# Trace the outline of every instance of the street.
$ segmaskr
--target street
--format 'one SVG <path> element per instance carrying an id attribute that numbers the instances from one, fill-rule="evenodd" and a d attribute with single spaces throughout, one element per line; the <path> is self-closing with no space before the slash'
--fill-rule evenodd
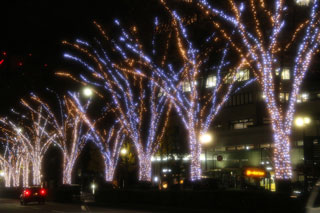
<path id="1" fill-rule="evenodd" d="M 67 204 L 48 202 L 43 205 L 40 205 L 36 203 L 31 203 L 26 206 L 21 206 L 18 200 L 10 199 L 4 199 L 0 198 L 0 213 L 14 213 L 18 212 L 25 213 L 31 213 L 46 212 L 50 213 L 75 212 L 102 212 L 125 213 L 138 213 L 142 212 L 147 213 L 146 211 L 128 210 L 118 209 L 104 208 L 89 206 L 82 204 Z"/>

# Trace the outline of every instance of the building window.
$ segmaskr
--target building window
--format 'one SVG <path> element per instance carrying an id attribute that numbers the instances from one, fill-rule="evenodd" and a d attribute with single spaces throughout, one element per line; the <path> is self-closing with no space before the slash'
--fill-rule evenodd
<path id="1" fill-rule="evenodd" d="M 236 73 L 236 77 L 237 81 L 245 81 L 250 79 L 250 76 L 249 69 L 242 69 L 244 70 L 240 70 Z"/>
<path id="2" fill-rule="evenodd" d="M 160 90 L 158 94 L 158 97 L 161 97 L 166 95 L 166 94 L 160 87 Z"/>
<path id="3" fill-rule="evenodd" d="M 248 128 L 248 127 L 253 125 L 254 123 L 253 124 L 253 119 L 241 119 L 243 120 L 239 120 L 231 121 L 231 128 L 234 129 L 243 129 Z"/>
<path id="4" fill-rule="evenodd" d="M 281 79 L 284 80 L 290 80 L 290 69 L 288 68 L 284 68 L 282 71 L 281 75 Z"/>
<path id="5" fill-rule="evenodd" d="M 184 82 L 183 83 L 182 88 L 183 92 L 190 92 L 191 90 L 190 83 L 186 81 Z"/>
<path id="6" fill-rule="evenodd" d="M 211 88 L 216 86 L 217 82 L 217 77 L 213 75 L 209 75 L 206 81 L 206 88 Z"/>
<path id="7" fill-rule="evenodd" d="M 243 93 L 235 95 L 231 97 L 230 97 L 227 103 L 227 106 L 235 106 L 247 104 L 252 103 L 252 93 Z"/>
<path id="8" fill-rule="evenodd" d="M 217 147 L 216 146 L 215 151 L 226 151 L 226 147 Z"/>
<path id="9" fill-rule="evenodd" d="M 249 150 L 254 149 L 254 145 L 246 145 L 245 148 L 247 150 Z"/>
<path id="10" fill-rule="evenodd" d="M 264 117 L 263 120 L 263 124 L 271 124 L 271 118 L 267 117 Z"/>
<path id="11" fill-rule="evenodd" d="M 237 146 L 236 149 L 239 150 L 244 150 L 245 148 L 245 146 L 243 145 L 239 146 Z"/>
<path id="12" fill-rule="evenodd" d="M 270 144 L 260 144 L 260 148 L 270 148 Z"/>
<path id="13" fill-rule="evenodd" d="M 301 93 L 303 94 L 298 94 L 297 97 L 297 103 L 307 102 L 309 99 L 309 94 L 307 93 Z"/>
<path id="14" fill-rule="evenodd" d="M 308 6 L 310 4 L 310 0 L 296 0 L 296 4 L 300 6 Z"/>
<path id="15" fill-rule="evenodd" d="M 236 150 L 235 146 L 230 146 L 225 149 L 228 151 L 232 151 Z"/>
<path id="16" fill-rule="evenodd" d="M 279 94 L 279 98 L 280 102 L 285 103 L 283 102 L 288 102 L 289 100 L 289 93 L 285 92 L 280 92 Z"/>

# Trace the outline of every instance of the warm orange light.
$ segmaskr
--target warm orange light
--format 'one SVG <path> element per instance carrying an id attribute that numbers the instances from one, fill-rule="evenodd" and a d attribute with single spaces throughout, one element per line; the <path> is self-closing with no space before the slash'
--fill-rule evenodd
<path id="1" fill-rule="evenodd" d="M 261 177 L 265 176 L 265 172 L 262 170 L 251 169 L 247 169 L 245 173 L 246 175 L 246 176 Z"/>
<path id="2" fill-rule="evenodd" d="M 168 188 L 168 184 L 166 183 L 165 182 L 162 186 L 163 189 L 167 189 Z"/>
<path id="3" fill-rule="evenodd" d="M 184 182 L 184 180 L 180 180 L 180 184 L 183 184 Z"/>

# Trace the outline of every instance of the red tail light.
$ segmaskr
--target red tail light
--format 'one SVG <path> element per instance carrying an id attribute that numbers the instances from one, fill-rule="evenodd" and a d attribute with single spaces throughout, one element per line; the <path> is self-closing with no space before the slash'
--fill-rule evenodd
<path id="1" fill-rule="evenodd" d="M 24 190 L 24 196 L 30 196 L 31 195 L 31 191 L 29 190 Z"/>
<path id="2" fill-rule="evenodd" d="M 42 196 L 46 195 L 46 190 L 44 189 L 40 189 L 40 195 L 44 195 Z"/>

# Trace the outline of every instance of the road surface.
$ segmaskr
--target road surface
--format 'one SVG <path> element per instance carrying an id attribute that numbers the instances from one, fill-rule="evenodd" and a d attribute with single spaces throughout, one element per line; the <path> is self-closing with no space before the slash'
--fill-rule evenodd
<path id="1" fill-rule="evenodd" d="M 70 212 L 74 213 L 81 212 L 90 212 L 94 213 L 97 212 L 104 213 L 102 212 L 123 213 L 149 213 L 146 211 L 131 210 L 117 209 L 105 208 L 89 206 L 82 204 L 67 204 L 48 202 L 47 203 L 43 205 L 39 205 L 36 203 L 29 203 L 29 204 L 25 206 L 21 206 L 18 200 L 8 199 L 4 199 L 0 198 L 0 213 L 21 213 L 40 213 L 44 212 L 49 213 L 59 213 Z"/>

